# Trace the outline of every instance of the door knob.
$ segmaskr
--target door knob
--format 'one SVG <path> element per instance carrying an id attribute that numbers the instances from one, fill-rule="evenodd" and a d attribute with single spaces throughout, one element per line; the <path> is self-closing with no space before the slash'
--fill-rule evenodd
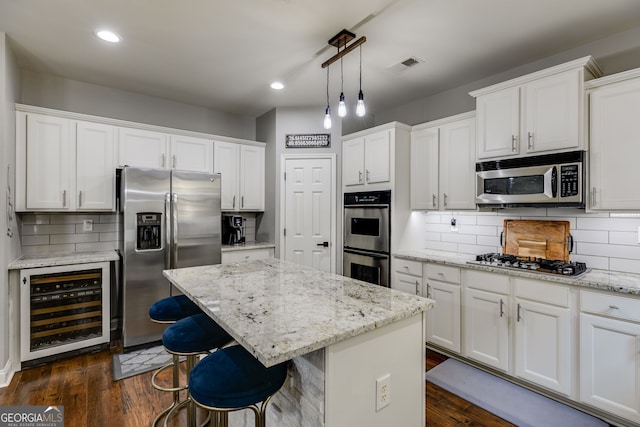
<path id="1" fill-rule="evenodd" d="M 326 242 L 318 243 L 317 246 L 327 247 L 329 246 L 329 242 L 328 241 L 324 241 Z"/>

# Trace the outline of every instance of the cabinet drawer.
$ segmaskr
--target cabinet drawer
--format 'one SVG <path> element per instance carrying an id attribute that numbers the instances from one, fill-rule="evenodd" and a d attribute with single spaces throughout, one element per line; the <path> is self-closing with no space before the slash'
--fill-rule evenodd
<path id="1" fill-rule="evenodd" d="M 422 277 L 422 262 L 410 260 L 395 258 L 395 271 L 402 273 L 413 275 Z"/>
<path id="2" fill-rule="evenodd" d="M 514 278 L 515 294 L 516 297 L 550 304 L 563 307 L 569 307 L 570 297 L 570 293 L 569 289 L 561 285 L 542 281 L 518 278 Z"/>
<path id="3" fill-rule="evenodd" d="M 464 284 L 468 287 L 497 293 L 506 294 L 510 293 L 509 276 L 500 274 L 485 272 L 470 270 L 466 270 L 466 274 Z"/>
<path id="4" fill-rule="evenodd" d="M 580 291 L 581 311 L 584 312 L 632 321 L 640 322 L 640 299 L 598 293 L 585 291 Z"/>
<path id="5" fill-rule="evenodd" d="M 436 264 L 426 264 L 426 270 L 427 278 L 440 281 L 459 284 L 461 275 L 460 268 L 453 267 Z"/>
<path id="6" fill-rule="evenodd" d="M 394 275 L 394 280 L 391 288 L 416 295 L 420 295 L 422 286 L 421 282 L 421 278 L 414 276 L 396 272 Z"/>
<path id="7" fill-rule="evenodd" d="M 239 262 L 255 260 L 269 258 L 273 257 L 273 248 L 265 248 L 263 249 L 251 249 L 234 251 L 222 252 L 221 257 L 221 264 Z"/>

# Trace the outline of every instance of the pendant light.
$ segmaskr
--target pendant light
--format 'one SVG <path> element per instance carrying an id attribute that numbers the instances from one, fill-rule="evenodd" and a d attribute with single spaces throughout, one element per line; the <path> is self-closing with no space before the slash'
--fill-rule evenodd
<path id="1" fill-rule="evenodd" d="M 338 112 L 338 116 L 341 117 L 345 117 L 347 114 L 347 110 L 345 102 L 345 99 L 343 91 L 343 59 L 341 56 L 340 60 L 341 70 L 341 91 L 339 99 Z"/>
<path id="2" fill-rule="evenodd" d="M 362 117 L 366 114 L 366 110 L 364 102 L 364 96 L 362 90 L 362 56 L 361 51 L 362 47 L 361 44 L 359 48 L 360 52 L 360 82 L 359 89 L 358 98 L 356 106 L 356 114 L 358 117 Z"/>
<path id="3" fill-rule="evenodd" d="M 325 110 L 325 114 L 324 121 L 323 125 L 325 129 L 330 129 L 332 125 L 330 112 L 329 97 L 329 69 L 327 66 L 327 86 L 326 91 L 327 105 Z"/>

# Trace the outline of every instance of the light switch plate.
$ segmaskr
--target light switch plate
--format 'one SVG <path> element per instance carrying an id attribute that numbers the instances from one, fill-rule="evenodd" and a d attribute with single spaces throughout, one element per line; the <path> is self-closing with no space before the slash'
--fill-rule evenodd
<path id="1" fill-rule="evenodd" d="M 83 231 L 93 231 L 93 220 L 83 220 Z"/>

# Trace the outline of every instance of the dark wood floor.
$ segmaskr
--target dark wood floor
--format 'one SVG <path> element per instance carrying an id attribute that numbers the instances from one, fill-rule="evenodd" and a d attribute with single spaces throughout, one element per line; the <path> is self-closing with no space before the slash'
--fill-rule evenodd
<path id="1" fill-rule="evenodd" d="M 39 405 L 64 406 L 65 416 L 65 427 L 137 427 L 148 426 L 153 417 L 171 402 L 171 396 L 167 393 L 158 392 L 150 384 L 151 373 L 141 375 L 114 382 L 112 375 L 112 353 L 119 349 L 115 348 L 92 354 L 82 355 L 38 367 L 27 369 L 17 373 L 8 387 L 0 389 L 0 406 Z M 427 427 L 449 426 L 469 426 L 500 427 L 513 425 L 470 403 L 428 382 L 426 388 L 427 399 L 426 408 Z M 427 351 L 427 370 L 447 359 L 432 351 Z M 170 424 L 176 426 L 185 424 L 184 414 Z"/>

